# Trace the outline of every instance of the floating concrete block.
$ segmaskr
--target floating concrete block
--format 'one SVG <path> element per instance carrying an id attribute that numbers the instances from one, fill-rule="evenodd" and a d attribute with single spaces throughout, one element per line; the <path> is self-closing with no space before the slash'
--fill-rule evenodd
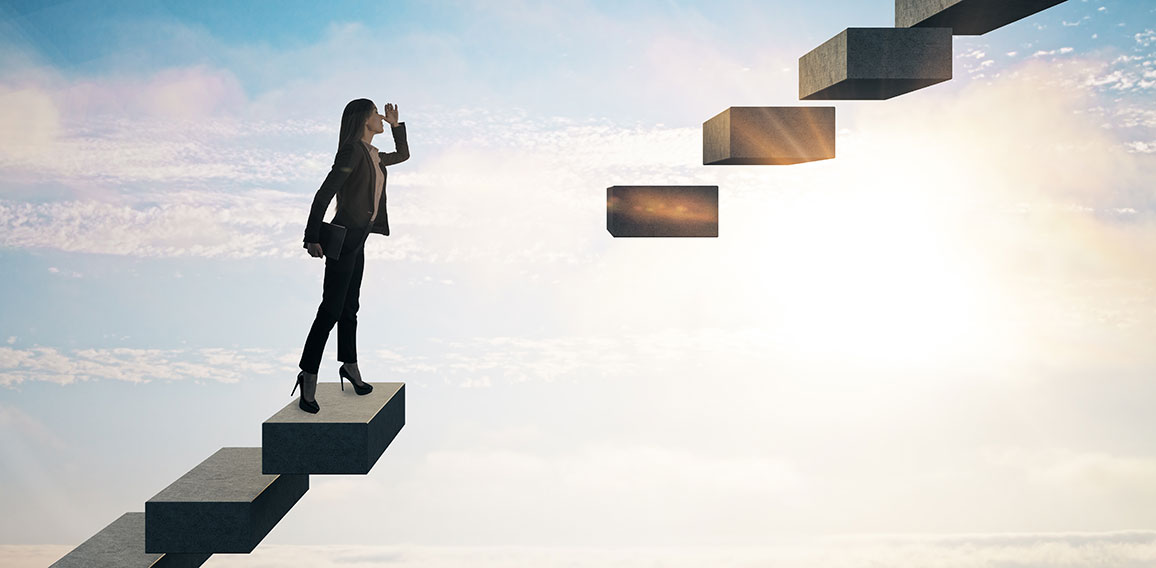
<path id="1" fill-rule="evenodd" d="M 250 553 L 308 489 L 308 475 L 270 475 L 261 473 L 261 448 L 222 448 L 145 503 L 146 526 L 145 552 L 186 553 Z"/>
<path id="2" fill-rule="evenodd" d="M 848 28 L 799 59 L 799 97 L 804 100 L 847 100 L 860 99 L 883 100 L 948 80 L 952 78 L 952 36 L 950 28 Z"/>
<path id="3" fill-rule="evenodd" d="M 145 512 L 126 513 L 53 564 L 49 568 L 198 568 L 210 558 L 211 554 L 165 554 L 145 552 Z"/>
<path id="4" fill-rule="evenodd" d="M 359 396 L 350 388 L 342 391 L 337 383 L 318 383 L 315 399 L 322 409 L 316 415 L 300 410 L 296 399 L 262 424 L 263 473 L 321 474 L 367 474 L 405 423 L 405 383 L 374 383 L 374 390 L 367 395 Z"/>
<path id="5" fill-rule="evenodd" d="M 895 0 L 895 25 L 900 28 L 913 27 L 936 27 L 951 28 L 954 35 L 981 35 L 1061 3 L 1066 0 Z"/>
<path id="6" fill-rule="evenodd" d="M 730 107 L 703 124 L 703 165 L 784 165 L 835 158 L 835 107 Z"/>
<path id="7" fill-rule="evenodd" d="M 718 186 L 613 186 L 607 188 L 607 229 L 615 237 L 718 237 Z"/>

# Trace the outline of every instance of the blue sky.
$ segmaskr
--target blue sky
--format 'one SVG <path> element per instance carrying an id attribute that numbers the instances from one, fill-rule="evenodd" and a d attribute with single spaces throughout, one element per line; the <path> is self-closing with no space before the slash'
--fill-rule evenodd
<path id="1" fill-rule="evenodd" d="M 1156 198 L 1156 8 L 1143 2 L 1072 0 L 984 36 L 954 38 L 954 79 L 892 100 L 837 102 L 837 159 L 788 167 L 702 167 L 701 123 L 731 105 L 795 106 L 798 57 L 847 27 L 889 26 L 890 1 L 820 2 L 585 2 L 273 3 L 7 2 L 0 6 L 0 406 L 0 491 L 10 513 L 0 520 L 0 564 L 46 566 L 223 446 L 260 446 L 260 423 L 289 402 L 301 345 L 320 297 L 322 264 L 299 248 L 309 202 L 331 164 L 342 106 L 358 96 L 399 104 L 414 157 L 389 171 L 390 237 L 369 240 L 359 328 L 360 365 L 369 382 L 406 381 L 408 424 L 368 477 L 313 477 L 310 491 L 252 555 L 215 557 L 206 566 L 273 566 L 304 557 L 319 566 L 589 565 L 787 564 L 801 566 L 915 565 L 934 557 L 945 566 L 1150 565 L 1156 558 L 1152 399 L 1156 394 Z M 719 239 L 615 240 L 605 230 L 605 187 L 626 184 L 719 185 Z M 337 379 L 332 341 L 320 378 Z"/>

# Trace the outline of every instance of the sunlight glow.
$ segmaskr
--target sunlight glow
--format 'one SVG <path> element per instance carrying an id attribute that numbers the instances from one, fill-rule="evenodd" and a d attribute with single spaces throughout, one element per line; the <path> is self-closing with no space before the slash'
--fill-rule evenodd
<path id="1" fill-rule="evenodd" d="M 817 355 L 842 357 L 904 367 L 938 363 L 991 347 L 985 340 L 997 299 L 989 294 L 988 276 L 983 265 L 973 261 L 969 233 L 960 211 L 951 206 L 953 196 L 966 191 L 969 180 L 945 180 L 942 175 L 952 152 L 929 153 L 900 140 L 872 141 L 872 147 L 888 148 L 892 156 L 877 156 L 868 145 L 851 143 L 831 177 L 790 204 L 791 210 L 775 215 L 776 232 L 789 242 L 780 261 L 761 265 L 760 280 L 778 296 L 771 305 L 796 350 Z M 904 176 L 894 175 L 895 154 L 903 155 Z M 913 180 L 937 180 L 934 186 Z"/>

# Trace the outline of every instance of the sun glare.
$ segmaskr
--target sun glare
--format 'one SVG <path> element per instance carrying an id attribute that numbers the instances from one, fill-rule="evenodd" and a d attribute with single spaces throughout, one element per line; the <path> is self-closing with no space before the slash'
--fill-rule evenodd
<path id="1" fill-rule="evenodd" d="M 793 346 L 802 352 L 903 366 L 942 362 L 984 347 L 985 329 L 990 325 L 993 303 L 983 266 L 972 260 L 966 225 L 939 192 L 956 192 L 960 187 L 916 185 L 905 180 L 938 179 L 934 174 L 941 165 L 931 155 L 904 163 L 919 170 L 899 178 L 887 171 L 888 158 L 872 160 L 845 150 L 850 156 L 835 170 L 834 177 L 807 191 L 774 219 L 784 244 L 779 261 L 762 265 L 760 279 L 776 296 L 771 307 Z"/>

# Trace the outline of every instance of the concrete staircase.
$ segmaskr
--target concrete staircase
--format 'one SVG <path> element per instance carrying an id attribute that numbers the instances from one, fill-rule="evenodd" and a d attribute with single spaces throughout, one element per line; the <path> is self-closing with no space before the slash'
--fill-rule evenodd
<path id="1" fill-rule="evenodd" d="M 799 100 L 884 100 L 952 79 L 952 35 L 980 35 L 1009 24 L 1061 3 L 1066 0 L 895 0 L 895 28 L 848 28 L 799 59 Z"/>
<path id="2" fill-rule="evenodd" d="M 194 568 L 202 565 L 214 553 L 250 553 L 308 490 L 310 474 L 367 474 L 405 424 L 405 383 L 376 383 L 372 393 L 358 397 L 352 390 L 340 391 L 338 383 L 319 383 L 315 398 L 322 408 L 318 414 L 305 413 L 293 401 L 262 424 L 262 448 L 223 447 L 144 503 L 146 511 L 126 513 L 56 562 L 50 568 Z"/>
<path id="3" fill-rule="evenodd" d="M 981 35 L 1064 2 L 1066 0 L 895 0 L 895 28 L 847 28 L 799 59 L 799 100 L 886 100 L 952 79 L 952 37 L 956 35 Z M 788 165 L 835 158 L 835 107 L 730 107 L 703 123 L 703 165 Z M 718 186 L 614 186 L 607 188 L 607 230 L 615 237 L 718 237 Z M 669 213 L 711 203 L 706 197 L 713 196 L 713 209 L 693 218 Z M 650 204 L 661 203 L 668 213 L 661 215 L 643 202 L 642 194 Z M 629 208 L 623 205 L 628 202 L 643 203 Z"/>

